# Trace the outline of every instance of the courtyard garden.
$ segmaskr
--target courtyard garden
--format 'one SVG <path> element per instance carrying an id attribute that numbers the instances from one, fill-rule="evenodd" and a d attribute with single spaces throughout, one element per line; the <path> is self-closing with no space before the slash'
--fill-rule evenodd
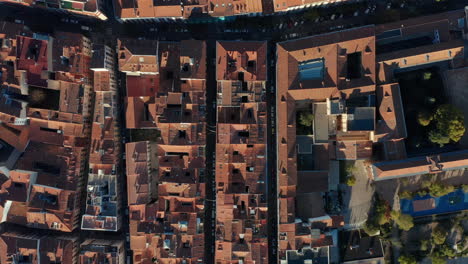
<path id="1" fill-rule="evenodd" d="M 296 112 L 296 134 L 299 135 L 312 135 L 313 133 L 313 123 L 314 115 L 313 115 L 311 106 L 309 106 L 311 107 L 298 109 Z"/>
<path id="2" fill-rule="evenodd" d="M 443 147 L 448 150 L 456 145 L 463 135 L 465 131 L 463 113 L 453 105 L 447 104 L 448 101 L 443 90 L 444 87 L 438 67 L 432 67 L 408 72 L 397 73 L 396 76 L 400 85 L 401 93 L 406 120 L 406 124 L 408 135 L 406 147 L 409 154 L 425 151 L 429 152 L 438 150 Z"/>

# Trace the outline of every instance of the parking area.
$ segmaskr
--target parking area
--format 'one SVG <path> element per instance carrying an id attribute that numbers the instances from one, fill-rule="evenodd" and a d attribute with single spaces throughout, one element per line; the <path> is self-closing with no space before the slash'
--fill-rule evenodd
<path id="1" fill-rule="evenodd" d="M 371 207 L 373 200 L 374 193 L 374 189 L 370 181 L 367 176 L 365 168 L 365 162 L 361 160 L 354 163 L 356 168 L 354 174 L 356 181 L 354 185 L 350 187 L 344 184 L 341 184 L 340 188 L 343 194 L 343 200 L 344 206 L 343 206 L 345 218 L 345 227 L 350 229 L 362 226 L 366 221 L 368 217 L 368 213 Z"/>

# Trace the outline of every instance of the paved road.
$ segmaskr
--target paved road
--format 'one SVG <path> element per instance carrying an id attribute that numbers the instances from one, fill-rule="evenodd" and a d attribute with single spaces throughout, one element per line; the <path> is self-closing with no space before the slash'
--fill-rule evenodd
<path id="1" fill-rule="evenodd" d="M 205 150 L 206 156 L 206 160 L 205 181 L 206 185 L 205 216 L 204 222 L 205 234 L 205 263 L 210 264 L 214 264 L 215 241 L 216 215 L 216 198 L 215 165 L 216 125 L 216 71 L 215 73 L 216 66 L 211 59 L 207 59 L 207 83 L 206 104 L 207 110 L 206 117 L 207 121 L 206 136 L 206 146 Z M 207 40 L 207 58 L 215 58 L 215 40 Z"/>
<path id="2" fill-rule="evenodd" d="M 364 161 L 356 161 L 355 164 L 356 170 L 354 174 L 356 178 L 356 182 L 354 186 L 350 187 L 343 184 L 341 187 L 346 192 L 343 194 L 344 208 L 343 213 L 345 217 L 345 228 L 349 229 L 353 229 L 362 226 L 368 218 L 368 213 L 373 202 L 374 193 L 374 189 L 371 185 L 366 170 L 365 172 Z"/>
<path id="3" fill-rule="evenodd" d="M 277 184 L 277 163 L 276 126 L 276 69 L 275 65 L 276 57 L 276 43 L 269 41 L 268 46 L 267 62 L 268 68 L 268 79 L 266 84 L 267 94 L 267 107 L 268 111 L 267 118 L 268 116 L 267 125 L 267 184 L 268 218 L 268 240 L 269 244 L 268 251 L 268 255 L 269 263 L 277 263 L 278 261 L 277 243 L 278 239 L 278 202 L 277 195 L 278 197 Z"/>

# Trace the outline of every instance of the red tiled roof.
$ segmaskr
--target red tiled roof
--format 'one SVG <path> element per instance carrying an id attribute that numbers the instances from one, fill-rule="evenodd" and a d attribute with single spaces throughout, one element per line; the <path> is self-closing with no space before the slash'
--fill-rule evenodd
<path id="1" fill-rule="evenodd" d="M 223 41 L 217 43 L 216 49 L 217 53 L 216 63 L 217 65 L 217 80 L 238 80 L 240 73 L 246 81 L 253 81 L 257 80 L 262 81 L 266 81 L 266 73 L 267 63 L 266 59 L 267 53 L 267 46 L 266 42 L 254 42 Z"/>
<path id="2" fill-rule="evenodd" d="M 449 170 L 465 168 L 468 167 L 468 151 L 456 151 L 452 152 L 448 152 L 433 156 L 409 158 L 409 159 L 375 163 L 372 165 L 371 172 L 374 180 L 381 180 L 390 179 L 398 177 L 403 177 L 419 175 L 429 173 L 436 173 Z"/>
<path id="3" fill-rule="evenodd" d="M 133 76 L 129 75 L 126 77 L 127 83 L 127 96 L 129 97 L 150 96 L 154 96 L 158 93 L 159 89 L 159 75 L 149 75 Z"/>

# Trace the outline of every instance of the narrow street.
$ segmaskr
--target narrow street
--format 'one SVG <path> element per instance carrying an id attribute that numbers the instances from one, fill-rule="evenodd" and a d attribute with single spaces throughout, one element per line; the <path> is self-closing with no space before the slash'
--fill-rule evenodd
<path id="1" fill-rule="evenodd" d="M 276 88 L 276 43 L 272 42 L 268 43 L 267 59 L 268 73 L 267 72 L 268 79 L 266 84 L 267 94 L 267 107 L 268 111 L 267 128 L 267 189 L 268 215 L 268 239 L 269 243 L 268 252 L 268 257 L 271 263 L 278 263 L 278 256 L 277 252 L 278 242 L 278 202 L 277 195 L 278 197 L 277 184 L 277 160 L 276 153 L 277 155 L 276 134 Z"/>
<path id="2" fill-rule="evenodd" d="M 205 232 L 205 263 L 210 264 L 214 264 L 216 221 L 216 183 L 215 178 L 216 128 L 216 68 L 213 60 L 207 59 L 207 66 L 206 87 L 207 91 L 206 96 L 206 118 L 207 122 L 206 135 L 206 146 L 205 150 L 206 158 L 205 181 L 206 185 L 205 214 L 204 224 Z M 207 58 L 214 58 L 216 49 L 215 46 L 215 40 L 207 40 Z"/>

